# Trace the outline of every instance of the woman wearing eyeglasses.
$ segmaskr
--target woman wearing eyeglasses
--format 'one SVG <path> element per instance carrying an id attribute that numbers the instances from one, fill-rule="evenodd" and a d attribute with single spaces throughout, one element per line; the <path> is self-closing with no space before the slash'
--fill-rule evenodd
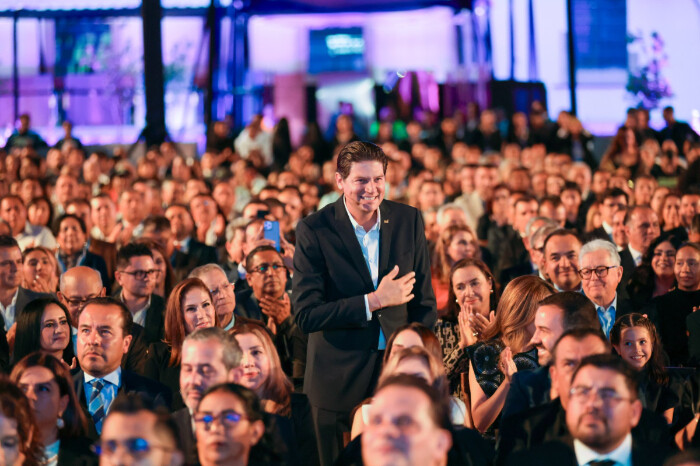
<path id="1" fill-rule="evenodd" d="M 243 353 L 241 366 L 244 371 L 239 383 L 255 392 L 260 399 L 264 410 L 269 413 L 287 418 L 291 420 L 294 437 L 285 439 L 290 451 L 297 449 L 304 465 L 319 464 L 316 436 L 313 427 L 309 402 L 305 394 L 294 393 L 294 388 L 291 382 L 282 369 L 280 359 L 271 337 L 267 330 L 260 324 L 252 323 L 245 323 L 230 330 L 235 337 Z"/>
<path id="2" fill-rule="evenodd" d="M 71 322 L 69 313 L 65 306 L 54 298 L 40 298 L 29 302 L 22 312 L 17 317 L 17 328 L 12 361 L 17 362 L 30 353 L 40 350 L 61 360 L 69 367 L 74 366 L 76 361 L 71 340 Z"/>
<path id="3" fill-rule="evenodd" d="M 110 294 L 111 281 L 108 274 L 106 263 L 102 257 L 88 251 L 88 234 L 86 226 L 82 219 L 72 214 L 65 214 L 57 219 L 54 233 L 59 247 L 56 252 L 56 258 L 62 273 L 75 266 L 86 266 L 97 270 L 100 274 L 108 295 Z"/>
<path id="4" fill-rule="evenodd" d="M 199 328 L 207 328 L 217 325 L 217 319 L 210 292 L 203 282 L 197 278 L 189 278 L 179 283 L 170 295 L 166 307 L 164 327 L 165 334 L 163 342 L 158 342 L 150 345 L 144 369 L 144 375 L 160 382 L 169 387 L 174 395 L 172 406 L 173 411 L 185 407 L 179 392 L 180 365 L 182 346 L 185 337 Z"/>
<path id="5" fill-rule="evenodd" d="M 51 466 L 60 465 L 84 465 L 97 464 L 97 458 L 89 451 L 89 442 L 84 436 L 86 429 L 86 420 L 77 400 L 72 384 L 72 379 L 66 365 L 52 355 L 37 351 L 26 356 L 16 364 L 10 376 L 12 380 L 26 396 L 29 401 L 37 427 L 37 440 L 41 445 L 38 450 L 43 452 L 42 465 Z"/>
<path id="6" fill-rule="evenodd" d="M 275 449 L 268 427 L 265 422 L 265 416 L 259 400 L 253 391 L 236 384 L 220 384 L 210 388 L 203 396 L 194 415 L 195 429 L 200 463 L 202 466 L 225 465 L 243 466 L 250 465 L 268 465 L 281 464 L 280 457 Z"/>

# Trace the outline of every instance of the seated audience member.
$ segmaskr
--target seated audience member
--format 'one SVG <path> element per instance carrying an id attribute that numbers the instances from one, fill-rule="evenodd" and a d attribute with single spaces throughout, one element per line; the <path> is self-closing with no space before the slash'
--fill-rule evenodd
<path id="1" fill-rule="evenodd" d="M 229 223 L 226 229 L 226 242 L 224 246 L 226 253 L 226 258 L 221 264 L 222 269 L 224 270 L 230 283 L 236 283 L 239 279 L 239 267 L 245 259 L 243 248 L 246 235 L 246 230 L 244 224 L 236 221 Z"/>
<path id="2" fill-rule="evenodd" d="M 151 344 L 148 350 L 148 355 L 144 368 L 144 375 L 165 385 L 176 394 L 173 398 L 173 409 L 179 409 L 183 407 L 182 399 L 179 394 L 179 383 L 182 346 L 185 337 L 199 328 L 206 328 L 215 326 L 217 322 L 216 315 L 209 290 L 202 281 L 196 278 L 190 278 L 179 283 L 174 289 L 167 302 L 164 327 L 164 339 Z"/>
<path id="3" fill-rule="evenodd" d="M 94 229 L 94 225 L 91 213 L 91 207 L 89 201 L 81 198 L 69 200 L 66 207 L 66 213 L 74 215 L 79 218 L 85 223 L 87 234 L 87 248 L 88 252 L 98 255 L 104 259 L 109 279 L 109 285 L 113 284 L 114 280 L 114 271 L 116 267 L 117 248 L 115 243 L 106 241 L 93 237 L 91 233 Z"/>
<path id="4" fill-rule="evenodd" d="M 169 296 L 175 284 L 175 277 L 174 272 L 165 252 L 155 241 L 146 238 L 142 238 L 135 241 L 136 244 L 145 244 L 151 251 L 156 272 L 155 274 L 156 280 L 156 284 L 153 293 L 163 298 L 165 298 Z"/>
<path id="5" fill-rule="evenodd" d="M 93 227 L 90 232 L 90 237 L 108 242 L 115 243 L 121 232 L 121 226 L 117 224 L 117 210 L 115 204 L 108 194 L 98 194 L 92 198 L 90 202 L 91 208 L 90 216 Z"/>
<path id="6" fill-rule="evenodd" d="M 502 250 L 501 253 L 493 254 L 499 258 L 494 268 L 494 275 L 500 277 L 502 271 L 515 267 L 522 266 L 528 263 L 530 259 L 526 243 L 527 239 L 527 226 L 531 219 L 537 216 L 538 206 L 538 202 L 532 195 L 513 192 L 510 199 L 514 199 L 510 221 L 510 226 L 505 234 L 504 241 L 494 246 Z"/>
<path id="7" fill-rule="evenodd" d="M 27 304 L 34 299 L 49 296 L 44 294 L 35 292 L 24 288 L 20 286 L 23 276 L 23 267 L 22 254 L 18 245 L 15 239 L 9 236 L 0 236 L 0 279 L 0 307 L 3 320 L 4 331 L 8 331 L 14 324 L 18 315 L 22 312 Z"/>
<path id="8" fill-rule="evenodd" d="M 132 188 L 126 188 L 119 194 L 118 207 L 120 218 L 117 228 L 120 230 L 114 242 L 121 246 L 130 243 L 134 238 L 139 236 L 143 228 L 142 221 L 146 218 L 148 207 L 145 202 L 144 193 Z"/>
<path id="9" fill-rule="evenodd" d="M 432 285 L 436 296 L 438 316 L 442 315 L 447 311 L 449 290 L 449 275 L 453 265 L 463 259 L 481 259 L 481 251 L 476 237 L 468 226 L 464 225 L 455 225 L 446 227 L 440 234 L 434 249 L 432 264 Z"/>
<path id="10" fill-rule="evenodd" d="M 635 369 L 639 372 L 639 390 L 642 401 L 644 407 L 664 416 L 669 424 L 673 423 L 674 413 L 674 408 L 679 405 L 683 381 L 664 367 L 664 353 L 654 324 L 642 314 L 632 313 L 619 318 L 613 327 L 610 338 L 613 347 L 618 354 Z"/>
<path id="11" fill-rule="evenodd" d="M 649 309 L 643 311 L 651 316 L 655 316 L 655 320 L 663 346 L 668 356 L 671 366 L 687 365 L 689 358 L 689 342 L 696 356 L 697 352 L 698 326 L 700 322 L 700 314 L 696 315 L 694 311 L 700 302 L 700 246 L 694 243 L 686 243 L 677 250 L 674 267 L 678 287 L 666 294 L 653 298 Z"/>
<path id="12" fill-rule="evenodd" d="M 51 465 L 88 464 L 96 464 L 96 460 L 89 449 L 89 441 L 85 438 L 87 421 L 76 396 L 68 368 L 62 361 L 47 353 L 34 351 L 16 363 L 11 374 L 11 379 L 25 394 L 33 411 L 38 430 L 38 439 L 43 450 L 43 464 Z"/>
<path id="13" fill-rule="evenodd" d="M 3 440 L 1 450 L 4 463 L 9 466 L 37 466 L 43 464 L 43 450 L 39 431 L 30 402 L 20 388 L 3 375 L 0 379 L 0 426 L 2 426 L 2 436 Z"/>
<path id="14" fill-rule="evenodd" d="M 64 214 L 56 220 L 56 238 L 59 245 L 55 255 L 62 273 L 69 269 L 76 266 L 84 266 L 92 268 L 96 270 L 100 273 L 103 285 L 105 286 L 109 295 L 111 285 L 105 262 L 102 257 L 88 251 L 87 246 L 87 228 L 81 219 L 74 215 L 68 214 Z"/>
<path id="15" fill-rule="evenodd" d="M 700 214 L 696 214 L 693 218 L 688 233 L 690 242 L 700 243 Z M 700 203 L 699 208 L 700 210 Z"/>
<path id="16" fill-rule="evenodd" d="M 519 276 L 530 275 L 540 276 L 543 280 L 547 280 L 544 274 L 543 251 L 544 241 L 549 233 L 558 229 L 558 225 L 553 221 L 544 217 L 534 217 L 529 220 L 525 230 L 527 236 L 523 241 L 528 252 L 529 257 L 528 261 L 502 271 L 500 277 L 500 283 L 503 287 L 513 279 Z"/>
<path id="17" fill-rule="evenodd" d="M 489 431 L 491 436 L 509 390 L 513 375 L 520 370 L 533 369 L 537 366 L 537 359 L 532 350 L 526 352 L 534 330 L 532 329 L 537 303 L 554 292 L 551 286 L 537 277 L 527 276 L 515 278 L 505 289 L 499 301 L 494 322 L 488 326 L 483 336 L 483 340 L 467 348 L 469 356 L 469 389 L 471 396 L 471 412 L 475 428 L 481 432 Z"/>
<path id="18" fill-rule="evenodd" d="M 75 366 L 75 355 L 73 346 L 71 342 L 71 320 L 67 308 L 54 298 L 39 298 L 30 302 L 18 317 L 17 324 L 17 330 L 13 353 L 13 360 L 15 364 L 27 355 L 38 350 L 51 355 L 64 362 L 67 367 Z"/>
<path id="19" fill-rule="evenodd" d="M 304 459 L 304 464 L 318 464 L 318 449 L 311 414 L 311 408 L 306 395 L 299 393 L 294 393 L 294 386 L 282 369 L 280 359 L 267 330 L 260 323 L 246 323 L 235 327 L 232 332 L 238 343 L 243 354 L 241 363 L 242 373 L 238 382 L 256 393 L 264 410 L 269 413 L 286 417 L 291 419 L 294 436 L 289 439 L 295 445 L 288 445 L 288 451 L 298 450 L 298 454 Z"/>
<path id="20" fill-rule="evenodd" d="M 169 206 L 165 212 L 165 217 L 170 221 L 174 248 L 170 260 L 175 272 L 177 280 L 180 280 L 185 277 L 196 267 L 210 263 L 218 263 L 216 249 L 201 242 L 193 237 L 195 225 L 189 210 L 186 206 L 178 204 L 174 204 Z"/>
<path id="21" fill-rule="evenodd" d="M 618 252 L 614 244 L 607 240 L 595 239 L 585 244 L 581 249 L 579 257 L 580 267 L 578 271 L 582 281 L 583 292 L 593 303 L 596 307 L 602 330 L 609 339 L 610 331 L 617 318 L 629 313 L 633 310 L 631 303 L 626 299 L 620 297 L 617 292 L 623 273 Z"/>
<path id="22" fill-rule="evenodd" d="M 34 225 L 27 220 L 28 211 L 20 197 L 13 194 L 7 194 L 0 201 L 0 218 L 10 227 L 12 236 L 16 239 L 19 245 L 22 250 L 32 247 L 42 246 L 52 250 L 56 248 L 57 244 L 54 236 L 46 226 L 38 225 Z"/>
<path id="23" fill-rule="evenodd" d="M 586 212 L 586 217 L 585 228 L 584 232 L 589 235 L 597 229 L 602 226 L 602 218 L 600 212 L 600 203 L 595 200 L 590 206 Z"/>
<path id="24" fill-rule="evenodd" d="M 417 346 L 424 348 L 437 359 L 441 359 L 443 354 L 439 340 L 433 331 L 421 324 L 414 322 L 399 327 L 391 336 L 388 340 L 383 360 L 384 366 L 394 354 L 402 349 Z"/>
<path id="25" fill-rule="evenodd" d="M 636 206 L 628 210 L 628 214 L 625 220 L 625 228 L 628 240 L 628 246 L 620 252 L 621 263 L 623 270 L 622 284 L 625 289 L 635 268 L 641 264 L 642 258 L 647 251 L 652 241 L 660 235 L 659 221 L 655 212 L 649 206 Z"/>
<path id="26" fill-rule="evenodd" d="M 203 394 L 211 386 L 223 383 L 239 381 L 243 370 L 240 366 L 242 353 L 235 337 L 216 327 L 212 327 L 194 331 L 185 338 L 182 349 L 180 378 L 179 383 L 180 391 L 185 407 L 173 413 L 173 418 L 178 427 L 179 437 L 179 443 L 184 454 L 186 464 L 197 464 L 197 456 L 196 441 L 194 435 L 192 417 Z"/>
<path id="27" fill-rule="evenodd" d="M 628 245 L 628 240 L 626 232 L 625 223 L 625 219 L 627 215 L 628 208 L 624 208 L 626 209 L 621 209 L 615 212 L 613 216 L 612 233 L 612 242 L 615 244 L 618 251 L 619 252 L 623 251 Z"/>
<path id="28" fill-rule="evenodd" d="M 211 386 L 201 398 L 194 416 L 195 429 L 200 466 L 229 465 L 272 465 L 280 463 L 280 456 L 274 447 L 269 426 L 265 419 L 265 414 L 258 399 L 253 391 L 239 385 L 229 383 Z"/>
<path id="29" fill-rule="evenodd" d="M 582 289 L 581 284 L 581 279 L 578 272 L 579 259 L 579 255 L 582 244 L 576 234 L 568 230 L 560 229 L 554 231 L 548 235 L 544 242 L 543 249 L 543 253 L 544 257 L 543 261 L 545 272 L 548 277 L 557 291 L 579 291 Z"/>
<path id="30" fill-rule="evenodd" d="M 643 408 L 638 396 L 638 385 L 635 371 L 625 362 L 614 356 L 600 354 L 584 358 L 573 373 L 566 411 L 566 425 L 572 439 L 545 443 L 531 450 L 514 454 L 508 462 L 513 465 L 550 464 L 616 464 L 661 465 L 670 452 L 664 446 L 644 441 L 635 434 L 634 429 L 639 426 Z"/>
<path id="31" fill-rule="evenodd" d="M 687 232 L 691 227 L 695 215 L 699 212 L 698 205 L 700 202 L 700 193 L 696 187 L 694 187 L 685 192 L 682 193 L 680 209 L 681 221 L 682 226 L 683 226 Z"/>
<path id="32" fill-rule="evenodd" d="M 199 278 L 209 289 L 212 297 L 218 320 L 218 325 L 222 328 L 227 331 L 232 329 L 239 318 L 243 321 L 245 318 L 241 316 L 236 316 L 234 312 L 236 305 L 235 284 L 229 282 L 225 272 L 218 264 L 209 264 L 195 268 L 190 274 L 190 277 Z"/>
<path id="33" fill-rule="evenodd" d="M 59 300 L 67 309 L 70 315 L 72 348 L 75 353 L 77 349 L 77 337 L 78 333 L 77 324 L 79 313 L 88 301 L 97 297 L 102 297 L 106 296 L 106 291 L 102 285 L 101 278 L 98 272 L 87 267 L 80 266 L 70 269 L 61 275 L 60 282 L 60 289 L 57 294 Z M 137 324 L 132 324 L 130 333 L 132 340 L 127 351 L 122 360 L 122 368 L 133 372 L 142 373 L 148 347 L 144 339 L 144 328 Z"/>
<path id="34" fill-rule="evenodd" d="M 29 223 L 49 228 L 52 225 L 54 216 L 54 210 L 52 205 L 46 197 L 36 197 L 27 206 L 27 216 Z"/>
<path id="35" fill-rule="evenodd" d="M 74 388 L 82 408 L 88 419 L 88 437 L 95 441 L 102 431 L 105 416 L 109 414 L 110 406 L 118 394 L 133 393 L 153 399 L 155 403 L 169 408 L 171 403 L 171 391 L 160 383 L 127 370 L 122 370 L 120 366 L 122 356 L 126 353 L 131 342 L 130 328 L 132 324 L 131 314 L 122 303 L 111 298 L 98 297 L 91 300 L 83 307 L 78 317 L 77 357 L 81 369 L 73 377 Z"/>
<path id="36" fill-rule="evenodd" d="M 157 270 L 154 263 L 153 254 L 145 244 L 129 243 L 120 248 L 117 255 L 117 270 L 114 277 L 122 289 L 114 296 L 125 304 L 126 308 L 131 312 L 133 321 L 145 329 L 144 338 L 147 343 L 153 343 L 161 341 L 163 337 L 165 301 L 162 297 L 154 294 Z"/>
<path id="37" fill-rule="evenodd" d="M 58 287 L 59 275 L 58 264 L 55 257 L 51 251 L 43 247 L 39 247 L 29 248 L 24 251 L 22 287 L 40 293 L 55 293 Z"/>
<path id="38" fill-rule="evenodd" d="M 303 379 L 306 361 L 307 336 L 302 333 L 294 320 L 290 296 L 286 290 L 288 279 L 288 271 L 281 255 L 273 246 L 258 246 L 249 253 L 246 259 L 247 281 L 250 287 L 236 294 L 236 307 L 238 315 L 263 323 L 274 335 L 275 346 L 279 353 L 284 371 L 295 380 Z"/>
<path id="39" fill-rule="evenodd" d="M 105 420 L 101 437 L 95 445 L 95 449 L 100 457 L 100 465 L 109 466 L 117 466 L 129 464 L 145 464 L 159 466 L 181 466 L 185 464 L 182 446 L 178 441 L 177 427 L 166 410 L 161 407 L 156 407 L 150 402 L 134 394 L 120 394 L 112 405 L 110 411 Z"/>
<path id="40" fill-rule="evenodd" d="M 598 238 L 610 241 L 613 241 L 613 231 L 614 215 L 617 211 L 626 209 L 629 203 L 628 194 L 620 188 L 610 188 L 604 192 L 600 200 L 600 209 L 602 226 L 589 233 L 588 238 L 590 240 Z"/>
<path id="41" fill-rule="evenodd" d="M 535 331 L 529 344 L 536 348 L 539 367 L 535 370 L 518 372 L 513 377 L 510 389 L 507 396 L 502 413 L 504 420 L 509 416 L 533 407 L 548 403 L 550 399 L 551 390 L 550 367 L 552 363 L 552 353 L 554 345 L 563 333 L 573 329 L 600 329 L 600 323 L 594 305 L 583 294 L 576 292 L 560 292 L 547 297 L 538 303 L 534 321 Z"/>
<path id="42" fill-rule="evenodd" d="M 414 346 L 394 351 L 383 367 L 378 382 L 380 384 L 389 377 L 400 374 L 414 375 L 421 378 L 440 391 L 444 396 L 448 396 L 446 379 L 444 369 L 437 358 L 425 348 L 420 346 Z M 369 422 L 368 414 L 373 399 L 369 398 L 359 405 L 354 412 L 351 433 L 351 438 L 355 438 L 365 430 Z M 468 419 L 466 406 L 463 401 L 455 397 L 449 397 L 450 405 L 450 416 L 452 425 L 464 426 Z"/>
<path id="43" fill-rule="evenodd" d="M 674 269 L 676 253 L 682 242 L 675 236 L 669 236 L 664 234 L 653 240 L 644 254 L 640 264 L 631 275 L 627 287 L 627 293 L 634 308 L 640 310 L 649 306 L 653 298 L 663 295 L 675 288 L 677 284 Z"/>
<path id="44" fill-rule="evenodd" d="M 570 229 L 574 229 L 582 232 L 583 230 L 585 220 L 585 216 L 583 216 L 582 195 L 581 189 L 578 184 L 572 181 L 566 181 L 563 187 L 560 195 L 560 199 L 565 209 L 566 221 L 564 227 Z"/>
<path id="45" fill-rule="evenodd" d="M 660 227 L 662 232 L 670 233 L 672 232 L 679 235 L 686 233 L 682 225 L 682 221 L 680 212 L 681 204 L 681 194 L 675 190 L 668 193 L 661 206 L 661 210 L 662 214 L 660 218 Z"/>
<path id="46" fill-rule="evenodd" d="M 386 378 L 378 387 L 369 410 L 369 422 L 363 434 L 350 445 L 337 464 L 362 464 L 369 466 L 392 464 L 401 464 L 411 466 L 436 466 L 454 464 L 470 464 L 476 466 L 484 466 L 492 463 L 493 451 L 489 445 L 474 432 L 468 429 L 455 428 L 451 424 L 449 403 L 443 393 L 426 383 L 424 379 L 411 375 L 401 374 Z M 348 460 L 349 450 L 361 444 L 361 462 Z M 418 429 L 404 429 L 399 425 L 403 422 L 407 422 Z"/>
<path id="47" fill-rule="evenodd" d="M 449 393 L 454 396 L 461 396 L 463 390 L 462 383 L 462 374 L 467 372 L 469 360 L 466 348 L 476 343 L 480 340 L 487 327 L 493 322 L 496 305 L 498 300 L 497 285 L 488 267 L 482 262 L 476 259 L 464 259 L 454 264 L 450 273 L 450 283 L 447 304 L 447 312 L 437 320 L 435 330 L 442 349 L 442 359 L 444 363 L 449 384 Z"/>
<path id="48" fill-rule="evenodd" d="M 226 224 L 225 219 L 219 215 L 217 204 L 211 195 L 206 193 L 198 193 L 191 198 L 189 204 L 190 211 L 197 229 L 193 233 L 193 237 L 200 242 L 213 247 L 219 246 L 223 241 L 223 235 Z"/>

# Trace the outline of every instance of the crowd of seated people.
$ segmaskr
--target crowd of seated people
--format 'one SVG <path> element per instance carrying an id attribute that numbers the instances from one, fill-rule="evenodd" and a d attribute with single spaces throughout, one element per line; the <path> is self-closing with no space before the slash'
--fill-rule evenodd
<path id="1" fill-rule="evenodd" d="M 215 122 L 201 158 L 184 156 L 176 143 L 166 142 L 135 160 L 124 150 L 90 152 L 64 123 L 65 137 L 50 148 L 32 128 L 28 114 L 0 152 L 0 463 L 14 465 L 152 464 L 161 465 L 387 465 L 538 464 L 623 465 L 700 464 L 698 421 L 700 417 L 700 194 L 700 137 L 668 107 L 662 112 L 667 125 L 660 132 L 650 128 L 647 110 L 630 109 L 600 161 L 595 158 L 596 139 L 567 111 L 550 120 L 543 106 L 535 101 L 529 111 L 499 122 L 498 112 L 473 105 L 440 121 L 427 111 L 421 121 L 381 120 L 363 135 L 347 113 L 334 118 L 329 139 L 312 123 L 297 148 L 291 142 L 286 118 L 268 132 L 260 116 L 234 136 L 226 122 Z M 330 464 L 319 438 L 316 413 L 307 396 L 310 373 L 317 369 L 293 296 L 298 224 L 344 196 L 337 155 L 346 144 L 365 139 L 374 141 L 387 157 L 380 188 L 383 198 L 418 208 L 429 252 L 429 275 L 437 318 L 434 329 L 413 321 L 382 337 L 374 385 L 345 421 L 343 448 Z M 268 222 L 279 222 L 279 240 L 268 236 Z M 312 389 L 343 392 L 343 385 Z"/>

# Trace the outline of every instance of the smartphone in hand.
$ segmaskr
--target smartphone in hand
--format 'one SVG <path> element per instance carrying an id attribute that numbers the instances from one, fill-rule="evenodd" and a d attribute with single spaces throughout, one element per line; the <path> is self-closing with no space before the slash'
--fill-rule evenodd
<path id="1" fill-rule="evenodd" d="M 266 220 L 263 225 L 264 238 L 270 240 L 274 241 L 276 250 L 279 252 L 280 250 L 280 235 L 279 222 Z"/>

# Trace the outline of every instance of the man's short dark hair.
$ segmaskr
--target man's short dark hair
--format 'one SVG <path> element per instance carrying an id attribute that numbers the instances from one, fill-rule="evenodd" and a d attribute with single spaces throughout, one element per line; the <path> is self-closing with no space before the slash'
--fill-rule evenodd
<path id="1" fill-rule="evenodd" d="M 4 248 L 15 247 L 19 249 L 21 252 L 21 247 L 20 249 L 18 242 L 11 236 L 7 235 L 0 235 L 0 248 Z"/>
<path id="2" fill-rule="evenodd" d="M 280 259 L 283 256 L 279 253 L 274 246 L 264 245 L 263 246 L 259 246 L 255 248 L 249 252 L 245 259 L 245 267 L 247 272 L 250 273 L 253 258 L 259 253 L 267 251 L 272 251 L 279 255 Z"/>
<path id="3" fill-rule="evenodd" d="M 133 318 L 131 313 L 124 303 L 120 300 L 115 299 L 111 297 L 97 297 L 89 300 L 80 311 L 74 324 L 77 328 L 78 327 L 80 316 L 89 305 L 114 306 L 119 308 L 122 319 L 122 328 L 124 338 L 131 333 L 133 322 Z"/>
<path id="4" fill-rule="evenodd" d="M 578 235 L 573 231 L 568 229 L 562 228 L 558 228 L 547 235 L 543 244 L 543 252 L 546 248 L 546 246 L 550 239 L 554 237 L 573 236 L 577 240 L 580 245 L 582 242 Z"/>
<path id="5" fill-rule="evenodd" d="M 350 174 L 352 163 L 368 161 L 377 161 L 381 163 L 383 167 L 383 173 L 386 173 L 388 163 L 388 159 L 381 148 L 373 143 L 361 141 L 354 141 L 344 146 L 339 153 L 337 161 L 337 172 L 341 175 L 342 179 L 346 179 Z"/>
<path id="6" fill-rule="evenodd" d="M 604 202 L 606 199 L 619 197 L 620 196 L 624 196 L 627 203 L 628 201 L 629 203 L 629 198 L 627 193 L 623 190 L 619 188 L 615 187 L 611 188 L 609 188 L 604 192 L 602 198 L 600 199 Z"/>
<path id="7" fill-rule="evenodd" d="M 633 400 L 638 398 L 638 372 L 628 363 L 619 356 L 610 354 L 597 354 L 588 356 L 582 359 L 578 366 L 574 371 L 572 375 L 572 384 L 581 369 L 587 366 L 592 366 L 596 368 L 610 370 L 622 375 Z"/>
<path id="8" fill-rule="evenodd" d="M 537 199 L 532 195 L 528 193 L 524 193 L 520 195 L 520 197 L 514 202 L 513 206 L 514 208 L 519 204 L 525 202 L 529 203 L 535 201 L 533 202 L 537 202 Z M 512 195 L 518 192 L 516 191 L 511 191 L 510 195 Z"/>
<path id="9" fill-rule="evenodd" d="M 565 191 L 575 191 L 580 195 L 582 195 L 582 192 L 580 186 L 576 183 L 572 181 L 565 181 L 565 182 L 561 190 L 561 194 Z"/>
<path id="10" fill-rule="evenodd" d="M 1 197 L 0 198 L 0 205 L 5 200 L 9 199 L 13 199 L 18 201 L 23 207 L 25 206 L 24 202 L 20 196 L 15 194 L 7 194 Z"/>
<path id="11" fill-rule="evenodd" d="M 158 215 L 150 215 L 142 222 L 143 230 L 144 232 L 149 231 L 158 232 L 171 230 L 171 224 L 169 220 L 164 216 Z"/>
<path id="12" fill-rule="evenodd" d="M 649 211 L 654 212 L 650 206 L 646 205 L 636 205 L 628 208 L 624 218 L 624 224 L 628 227 L 631 222 L 632 216 L 639 211 Z"/>
<path id="13" fill-rule="evenodd" d="M 609 353 L 610 346 L 606 337 L 599 326 L 599 329 L 591 328 L 575 328 L 567 330 L 558 338 L 551 352 L 553 362 L 556 361 L 556 355 L 557 349 L 561 341 L 562 341 L 566 338 L 572 338 L 576 341 L 579 342 L 590 336 L 597 338 L 603 343 L 608 351 Z"/>
<path id="14" fill-rule="evenodd" d="M 134 243 L 128 243 L 120 248 L 117 253 L 117 268 L 121 269 L 128 266 L 131 258 L 142 256 L 147 256 L 153 258 L 153 254 L 150 248 L 144 244 Z"/>
<path id="15" fill-rule="evenodd" d="M 434 423 L 437 427 L 450 430 L 452 425 L 450 417 L 450 409 L 446 397 L 441 394 L 437 389 L 430 385 L 423 379 L 413 375 L 403 374 L 398 374 L 387 378 L 376 388 L 375 395 L 384 389 L 390 386 L 396 386 L 416 389 L 424 393 L 430 399 L 430 405 L 429 414 Z"/>
<path id="16" fill-rule="evenodd" d="M 156 406 L 151 398 L 140 393 L 121 393 L 116 397 L 114 401 L 110 406 L 108 417 L 114 414 L 135 415 L 144 411 L 154 414 L 156 418 L 156 422 L 152 429 L 161 440 L 165 440 L 173 446 L 177 447 L 179 442 L 178 430 L 177 425 L 167 409 L 161 406 Z"/>
<path id="17" fill-rule="evenodd" d="M 91 207 L 90 203 L 87 199 L 83 198 L 74 198 L 65 203 L 65 207 L 67 208 L 72 205 L 81 206 L 86 206 L 89 208 Z"/>
<path id="18" fill-rule="evenodd" d="M 548 305 L 555 306 L 562 310 L 562 325 L 564 332 L 578 328 L 589 328 L 597 330 L 601 330 L 601 327 L 594 304 L 582 293 L 571 291 L 565 291 L 550 295 L 542 300 L 537 307 Z"/>

